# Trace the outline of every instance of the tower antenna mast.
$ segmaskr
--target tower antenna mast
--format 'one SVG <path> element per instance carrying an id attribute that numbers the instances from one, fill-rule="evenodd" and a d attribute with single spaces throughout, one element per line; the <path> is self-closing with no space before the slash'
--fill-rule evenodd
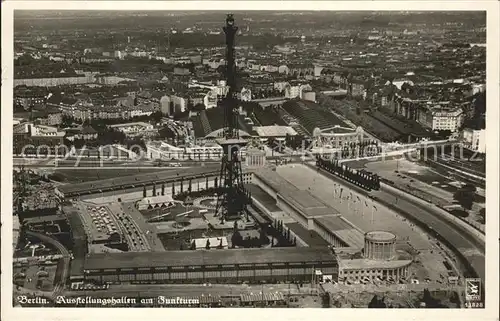
<path id="1" fill-rule="evenodd" d="M 222 223 L 227 220 L 235 220 L 240 218 L 244 214 L 248 215 L 247 206 L 251 200 L 250 194 L 245 188 L 243 184 L 242 172 L 240 154 L 242 147 L 247 146 L 247 141 L 240 138 L 238 124 L 238 112 L 237 107 L 238 101 L 236 97 L 236 76 L 235 53 L 234 45 L 235 43 L 235 38 L 238 28 L 235 24 L 233 15 L 228 13 L 223 29 L 226 40 L 226 64 L 225 73 L 228 90 L 226 96 L 220 100 L 221 107 L 224 108 L 224 125 L 222 137 L 216 141 L 223 149 L 223 156 L 220 173 L 220 185 L 217 192 L 218 196 L 215 215 L 220 217 Z"/>

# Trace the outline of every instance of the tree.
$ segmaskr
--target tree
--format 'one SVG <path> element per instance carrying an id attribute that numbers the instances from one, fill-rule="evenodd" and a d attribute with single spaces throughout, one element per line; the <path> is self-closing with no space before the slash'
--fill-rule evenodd
<path id="1" fill-rule="evenodd" d="M 270 137 L 269 139 L 268 137 L 267 144 L 268 146 L 273 149 L 276 142 L 276 139 L 272 137 Z"/>
<path id="2" fill-rule="evenodd" d="M 464 210 L 471 210 L 473 204 L 475 200 L 475 197 L 476 187 L 468 184 L 461 188 L 456 191 L 453 196 L 454 200 L 455 200 L 461 205 Z"/>
<path id="3" fill-rule="evenodd" d="M 384 298 L 379 299 L 377 295 L 374 295 L 374 296 L 368 305 L 368 308 L 386 308 L 386 305 L 384 301 Z"/>
<path id="4" fill-rule="evenodd" d="M 189 98 L 188 97 L 187 106 L 187 110 L 192 111 L 194 106 L 193 101 Z"/>
<path id="5" fill-rule="evenodd" d="M 261 229 L 260 232 L 259 240 L 261 245 L 265 245 L 269 244 L 269 239 L 263 229 Z"/>
<path id="6" fill-rule="evenodd" d="M 241 246 L 243 241 L 243 237 L 242 236 L 238 230 L 235 230 L 231 238 L 232 245 L 233 249 L 235 246 Z"/>
<path id="7" fill-rule="evenodd" d="M 479 212 L 480 217 L 482 218 L 482 222 L 485 223 L 485 208 L 481 208 L 481 210 Z"/>
<path id="8" fill-rule="evenodd" d="M 164 196 L 165 194 L 165 183 L 162 183 L 161 190 L 161 195 Z"/>
<path id="9" fill-rule="evenodd" d="M 424 306 L 427 308 L 439 308 L 443 307 L 439 302 L 439 301 L 432 297 L 432 296 L 429 290 L 428 289 L 424 289 L 423 294 L 422 303 L 426 305 Z"/>
<path id="10" fill-rule="evenodd" d="M 156 196 L 156 184 L 153 185 L 152 195 L 155 196 Z"/>
<path id="11" fill-rule="evenodd" d="M 206 246 L 205 247 L 208 251 L 210 248 L 210 242 L 207 238 Z"/>
<path id="12" fill-rule="evenodd" d="M 188 183 L 188 192 L 191 193 L 192 189 L 192 180 L 190 179 Z"/>
<path id="13" fill-rule="evenodd" d="M 158 134 L 159 138 L 164 138 L 162 139 L 169 138 L 175 138 L 175 133 L 167 126 L 165 126 L 160 129 L 159 128 Z"/>
<path id="14" fill-rule="evenodd" d="M 147 194 L 146 190 L 146 186 L 144 186 L 143 189 L 143 196 L 144 198 L 147 196 L 146 192 Z"/>
<path id="15" fill-rule="evenodd" d="M 163 116 L 163 115 L 161 111 L 157 111 L 153 113 L 152 113 L 150 117 L 157 123 L 159 123 L 161 120 Z"/>
<path id="16" fill-rule="evenodd" d="M 330 293 L 328 292 L 326 292 L 322 294 L 322 307 L 325 308 L 330 308 L 331 304 L 331 300 Z"/>
<path id="17" fill-rule="evenodd" d="M 172 197 L 175 196 L 175 182 L 172 182 Z"/>
<path id="18" fill-rule="evenodd" d="M 205 181 L 206 185 L 205 183 L 206 187 L 206 190 L 208 190 L 209 186 L 209 180 L 207 176 L 206 179 L 206 183 Z"/>
<path id="19" fill-rule="evenodd" d="M 195 105 L 194 105 L 192 109 L 194 111 L 201 111 L 206 109 L 205 105 L 203 103 L 199 103 Z"/>

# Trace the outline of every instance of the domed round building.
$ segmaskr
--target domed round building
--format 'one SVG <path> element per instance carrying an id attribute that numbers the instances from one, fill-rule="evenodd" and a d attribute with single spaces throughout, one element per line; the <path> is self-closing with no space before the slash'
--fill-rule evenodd
<path id="1" fill-rule="evenodd" d="M 379 260 L 390 260 L 394 259 L 396 255 L 395 246 L 396 240 L 396 236 L 392 233 L 385 231 L 372 231 L 365 234 L 364 251 L 364 256 L 366 259 Z"/>
<path id="2" fill-rule="evenodd" d="M 348 255 L 338 255 L 339 269 L 339 281 L 351 284 L 372 282 L 378 280 L 382 281 L 397 282 L 402 279 L 407 279 L 409 276 L 409 267 L 412 262 L 410 259 L 399 259 L 396 250 L 396 235 L 387 231 L 371 231 L 364 234 L 364 247 L 362 251 L 363 254 L 361 258 L 353 258 L 352 254 Z"/>

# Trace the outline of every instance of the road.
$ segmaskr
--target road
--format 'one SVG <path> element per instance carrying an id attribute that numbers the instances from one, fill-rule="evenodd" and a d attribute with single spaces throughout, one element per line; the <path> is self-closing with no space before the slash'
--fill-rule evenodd
<path id="1" fill-rule="evenodd" d="M 480 242 L 474 240 L 467 231 L 443 218 L 442 213 L 440 213 L 440 209 L 433 205 L 410 195 L 402 193 L 398 194 L 382 183 L 381 190 L 372 192 L 373 197 L 386 203 L 392 204 L 416 220 L 418 220 L 440 235 L 455 247 L 456 251 L 463 255 L 484 283 L 485 277 L 485 251 L 484 242 L 481 247 Z"/>

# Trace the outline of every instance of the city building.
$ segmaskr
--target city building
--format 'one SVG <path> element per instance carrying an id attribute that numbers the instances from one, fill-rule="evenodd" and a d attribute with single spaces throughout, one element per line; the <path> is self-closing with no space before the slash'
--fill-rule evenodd
<path id="1" fill-rule="evenodd" d="M 65 139 L 70 140 L 68 141 L 73 141 L 77 139 L 82 140 L 89 141 L 97 139 L 98 135 L 98 133 L 95 129 L 90 126 L 83 126 L 85 127 L 67 129 Z"/>
<path id="2" fill-rule="evenodd" d="M 86 84 L 93 83 L 95 80 L 93 76 L 77 75 L 72 76 L 63 77 L 51 77 L 29 78 L 22 78 L 14 79 L 14 87 L 23 85 L 26 86 L 31 87 L 35 86 L 40 87 L 52 87 L 66 85 L 71 85 Z"/>
<path id="3" fill-rule="evenodd" d="M 156 132 L 153 125 L 148 123 L 142 122 L 136 122 L 132 123 L 127 123 L 121 124 L 109 125 L 110 128 L 121 132 L 130 137 L 139 136 L 139 135 L 144 136 L 152 135 L 156 134 Z"/>
<path id="4" fill-rule="evenodd" d="M 37 121 L 41 124 L 39 125 L 53 126 L 57 126 L 61 124 L 62 122 L 62 113 L 58 110 L 47 110 L 46 117 L 42 117 L 37 119 Z"/>
<path id="5" fill-rule="evenodd" d="M 217 91 L 215 90 L 211 90 L 207 92 L 203 99 L 203 103 L 207 109 L 217 107 L 218 99 Z"/>
<path id="6" fill-rule="evenodd" d="M 434 105 L 427 105 L 425 109 L 419 113 L 418 122 L 424 126 L 433 130 L 433 131 L 448 130 L 452 132 L 456 132 L 460 127 L 463 123 L 465 118 L 463 110 L 459 107 L 448 107 L 446 103 L 442 103 Z"/>
<path id="7" fill-rule="evenodd" d="M 461 132 L 461 138 L 464 146 L 472 150 L 482 153 L 486 153 L 486 130 L 484 129 L 477 130 L 466 128 Z"/>
<path id="8" fill-rule="evenodd" d="M 292 99 L 297 97 L 301 99 L 303 98 L 303 93 L 305 92 L 309 92 L 313 91 L 311 86 L 307 84 L 303 84 L 291 85 L 290 84 L 285 87 L 285 98 Z"/>
<path id="9" fill-rule="evenodd" d="M 161 97 L 160 102 L 160 109 L 163 115 L 164 114 L 170 116 L 172 116 L 173 115 L 175 111 L 173 103 L 169 95 L 165 95 Z"/>
<path id="10" fill-rule="evenodd" d="M 309 91 L 305 90 L 302 95 L 302 99 L 309 101 L 316 102 L 316 93 L 313 91 Z"/>
<path id="11" fill-rule="evenodd" d="M 187 108 L 188 103 L 188 99 L 184 97 L 176 95 L 171 95 L 170 97 L 171 101 L 173 104 L 174 113 L 180 113 L 184 112 Z"/>
<path id="12" fill-rule="evenodd" d="M 243 88 L 242 89 L 240 95 L 240 99 L 243 101 L 251 101 L 252 99 L 252 94 L 251 89 Z"/>
<path id="13" fill-rule="evenodd" d="M 223 152 L 222 148 L 216 144 L 207 143 L 203 146 L 191 146 L 179 147 L 173 146 L 165 142 L 151 141 L 146 144 L 147 152 L 148 157 L 153 160 L 170 160 L 174 159 L 185 160 L 191 159 L 192 160 L 219 160 L 222 158 Z"/>
<path id="14" fill-rule="evenodd" d="M 190 72 L 189 68 L 180 66 L 176 66 L 174 69 L 174 75 L 187 75 L 191 74 L 191 70 Z"/>

